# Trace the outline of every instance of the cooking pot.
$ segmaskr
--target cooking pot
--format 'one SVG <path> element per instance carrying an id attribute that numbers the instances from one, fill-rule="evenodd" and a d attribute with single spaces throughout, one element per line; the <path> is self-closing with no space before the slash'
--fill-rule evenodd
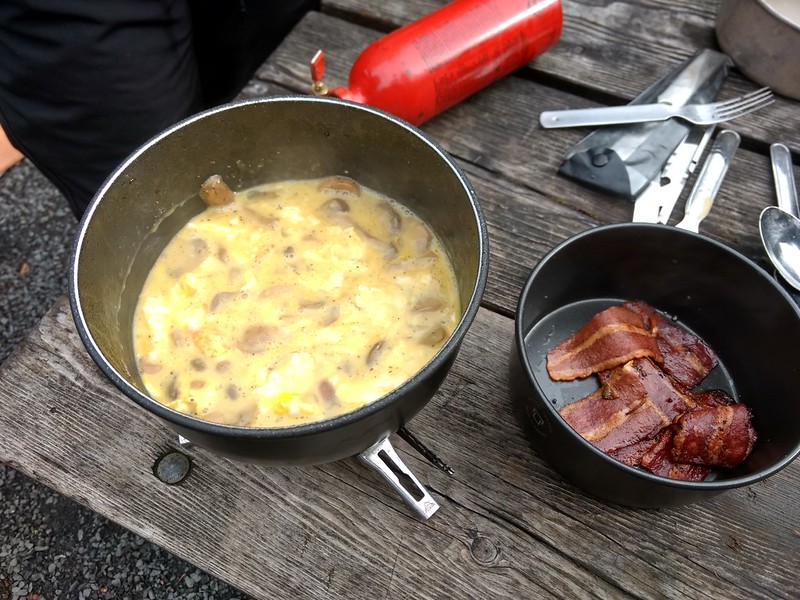
<path id="1" fill-rule="evenodd" d="M 225 105 L 186 119 L 147 142 L 114 171 L 95 196 L 79 225 L 71 259 L 69 293 L 76 328 L 90 355 L 110 381 L 134 402 L 161 418 L 181 436 L 212 451 L 239 460 L 281 466 L 317 464 L 359 454 L 371 464 L 389 459 L 388 435 L 407 423 L 428 403 L 444 379 L 475 316 L 485 288 L 488 265 L 488 238 L 485 221 L 474 191 L 459 167 L 437 144 L 413 126 L 379 110 L 338 99 L 286 95 Z M 174 411 L 149 397 L 136 368 L 132 334 L 132 319 L 138 296 L 151 266 L 177 230 L 205 207 L 197 194 L 203 180 L 217 173 L 235 190 L 275 181 L 345 175 L 407 206 L 430 225 L 440 239 L 453 263 L 462 307 L 459 325 L 432 359 L 400 387 L 359 410 L 319 422 L 283 428 L 253 428 L 216 424 Z M 396 485 L 396 476 L 380 466 L 383 474 Z"/>
<path id="2" fill-rule="evenodd" d="M 771 87 L 775 91 L 785 96 L 800 100 L 800 3 L 796 0 L 721 0 L 716 19 L 716 36 L 721 49 L 730 56 L 740 71 L 759 84 Z"/>
<path id="3" fill-rule="evenodd" d="M 725 490 L 753 484 L 783 469 L 800 453 L 800 405 L 797 401 L 797 388 L 800 377 L 800 309 L 772 276 L 747 258 L 723 244 L 693 232 L 662 225 L 629 223 L 596 227 L 568 239 L 548 253 L 532 271 L 520 295 L 515 323 L 515 349 L 510 360 L 513 397 L 534 448 L 565 477 L 591 495 L 618 504 L 650 508 L 685 504 L 708 498 Z M 738 467 L 701 482 L 671 480 L 621 463 L 593 446 L 568 425 L 558 412 L 562 407 L 593 392 L 598 387 L 595 377 L 569 382 L 554 382 L 547 373 L 545 361 L 548 350 L 574 333 L 598 311 L 626 300 L 642 300 L 671 317 L 706 341 L 718 356 L 719 364 L 699 386 L 700 390 L 719 388 L 751 408 L 758 439 L 752 452 Z"/>

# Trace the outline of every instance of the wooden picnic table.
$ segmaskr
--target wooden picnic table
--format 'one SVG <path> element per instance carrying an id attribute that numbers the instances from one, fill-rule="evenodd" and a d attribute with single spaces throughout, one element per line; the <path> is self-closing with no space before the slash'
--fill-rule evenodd
<path id="1" fill-rule="evenodd" d="M 540 110 L 625 103 L 696 50 L 717 47 L 713 30 L 717 3 L 698 0 L 564 0 L 564 31 L 557 47 L 421 127 L 457 159 L 475 187 L 488 221 L 491 247 L 490 279 L 481 309 L 443 386 L 409 428 L 455 469 L 452 477 L 434 467 L 400 439 L 392 437 L 395 447 L 442 507 L 429 521 L 418 520 L 393 491 L 356 459 L 303 468 L 271 468 L 234 462 L 199 448 L 183 449 L 171 429 L 118 392 L 95 367 L 77 334 L 64 296 L 0 368 L 0 457 L 2 461 L 257 598 L 495 598 L 800 598 L 800 462 L 796 461 L 770 479 L 696 504 L 661 510 L 630 509 L 594 500 L 566 481 L 530 448 L 510 401 L 507 371 L 516 301 L 525 277 L 547 251 L 571 235 L 601 224 L 630 221 L 632 203 L 581 186 L 556 174 L 567 150 L 587 133 L 583 130 L 541 130 L 536 122 Z M 256 74 L 242 97 L 309 92 L 309 59 L 320 48 L 326 52 L 326 82 L 343 85 L 356 54 L 378 37 L 439 7 L 443 0 L 323 0 L 321 12 L 308 14 Z M 770 108 L 730 124 L 744 139 L 702 233 L 732 246 L 768 269 L 756 222 L 761 208 L 775 202 L 767 148 L 774 141 L 787 143 L 800 163 L 800 103 L 782 97 Z M 179 485 L 166 485 L 152 473 L 158 459 L 173 451 L 189 457 L 193 468 Z M 759 87 L 732 71 L 719 96 L 730 97 Z M 671 222 L 683 214 L 679 203 Z"/>

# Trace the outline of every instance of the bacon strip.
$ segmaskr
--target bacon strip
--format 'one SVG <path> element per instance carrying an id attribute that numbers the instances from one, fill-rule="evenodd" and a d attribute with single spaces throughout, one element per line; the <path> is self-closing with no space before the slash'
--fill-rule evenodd
<path id="1" fill-rule="evenodd" d="M 628 445 L 608 452 L 609 455 L 626 465 L 635 467 L 641 465 L 643 455 L 653 446 L 658 435 L 657 433 L 655 438 L 646 438 Z"/>
<path id="2" fill-rule="evenodd" d="M 608 452 L 610 456 L 629 466 L 641 466 L 658 475 L 678 479 L 697 481 L 703 481 L 711 471 L 709 466 L 676 462 L 673 457 L 675 426 L 669 426 L 659 431 L 654 437 L 646 438 L 623 447 Z M 715 389 L 687 395 L 696 406 L 694 410 L 734 405 L 735 401 L 724 391 Z M 606 372 L 608 378 L 614 371 Z"/>
<path id="3" fill-rule="evenodd" d="M 649 357 L 660 363 L 664 360 L 656 341 L 656 332 L 648 327 L 642 315 L 623 306 L 613 306 L 596 314 L 580 329 L 572 336 L 559 344 L 547 353 L 547 370 L 551 378 L 557 381 L 567 381 L 577 379 L 624 364 L 632 359 Z"/>
<path id="4" fill-rule="evenodd" d="M 601 388 L 582 399 L 565 406 L 560 412 L 561 416 L 585 439 L 602 451 L 610 452 L 654 436 L 659 430 L 669 425 L 679 415 L 695 406 L 694 401 L 673 386 L 668 377 L 647 358 L 632 360 L 612 371 Z"/>
<path id="5" fill-rule="evenodd" d="M 705 342 L 668 319 L 642 301 L 629 301 L 598 313 L 574 335 L 560 343 L 547 354 L 547 371 L 554 380 L 564 381 L 582 378 L 595 373 L 600 383 L 600 389 L 561 409 L 560 414 L 573 429 L 594 446 L 627 465 L 645 468 L 657 475 L 682 480 L 703 481 L 715 467 L 732 468 L 746 458 L 752 450 L 756 439 L 750 411 L 721 390 L 692 391 L 717 364 L 717 357 Z"/>
<path id="6" fill-rule="evenodd" d="M 676 419 L 676 431 L 671 452 L 673 460 L 684 463 L 731 468 L 743 461 L 751 452 L 757 438 L 752 422 L 750 409 L 742 404 L 700 408 Z"/>
<path id="7" fill-rule="evenodd" d="M 717 389 L 712 389 L 702 392 L 688 394 L 696 404 L 698 408 L 705 408 L 730 405 L 735 404 L 735 400 L 728 395 L 725 391 Z"/>
<path id="8" fill-rule="evenodd" d="M 694 409 L 697 405 L 693 398 L 674 385 L 672 379 L 668 376 L 651 361 L 647 359 L 640 359 L 631 362 L 629 368 L 635 370 L 642 390 L 652 403 L 658 407 L 667 420 L 667 424 L 671 423 L 675 418 L 687 411 Z"/>
<path id="9" fill-rule="evenodd" d="M 718 360 L 711 348 L 701 339 L 663 316 L 643 301 L 629 301 L 622 304 L 628 309 L 639 314 L 657 331 L 656 340 L 658 349 L 663 356 L 662 368 L 677 383 L 687 389 L 691 389 L 701 382 L 716 365 Z"/>
<path id="10" fill-rule="evenodd" d="M 675 462 L 671 454 L 673 443 L 674 433 L 671 428 L 666 428 L 657 435 L 655 442 L 643 455 L 641 461 L 642 466 L 657 475 L 674 479 L 693 481 L 702 481 L 709 475 L 710 469 L 705 466 Z"/>

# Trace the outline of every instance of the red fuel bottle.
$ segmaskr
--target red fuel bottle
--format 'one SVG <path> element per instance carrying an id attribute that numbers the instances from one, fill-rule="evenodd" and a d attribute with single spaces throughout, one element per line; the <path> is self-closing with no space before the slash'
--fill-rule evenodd
<path id="1" fill-rule="evenodd" d="M 321 81 L 324 70 L 324 54 L 319 50 L 312 60 L 311 67 L 314 94 L 327 94 L 382 109 L 415 125 L 423 123 L 493 82 L 527 63 L 556 44 L 562 30 L 562 13 L 560 0 L 454 0 L 433 12 L 386 35 L 367 46 L 352 65 L 347 87 L 338 87 L 329 91 Z"/>

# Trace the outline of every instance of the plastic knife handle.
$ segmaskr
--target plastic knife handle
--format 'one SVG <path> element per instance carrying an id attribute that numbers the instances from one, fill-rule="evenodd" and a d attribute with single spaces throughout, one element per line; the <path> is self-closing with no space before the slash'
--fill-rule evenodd
<path id="1" fill-rule="evenodd" d="M 718 134 L 689 197 L 686 202 L 683 219 L 675 227 L 698 232 L 700 223 L 709 214 L 715 198 L 740 143 L 740 135 L 733 130 L 724 130 Z"/>
<path id="2" fill-rule="evenodd" d="M 770 148 L 771 161 L 777 196 L 778 207 L 782 210 L 797 217 L 800 217 L 792 163 L 791 153 L 785 144 L 778 143 L 773 143 Z"/>
<path id="3" fill-rule="evenodd" d="M 643 104 L 581 109 L 574 109 L 551 111 L 544 111 L 540 113 L 540 123 L 543 128 L 561 128 L 585 126 L 593 126 L 636 123 L 664 120 L 674 115 L 674 108 L 665 104 Z"/>

